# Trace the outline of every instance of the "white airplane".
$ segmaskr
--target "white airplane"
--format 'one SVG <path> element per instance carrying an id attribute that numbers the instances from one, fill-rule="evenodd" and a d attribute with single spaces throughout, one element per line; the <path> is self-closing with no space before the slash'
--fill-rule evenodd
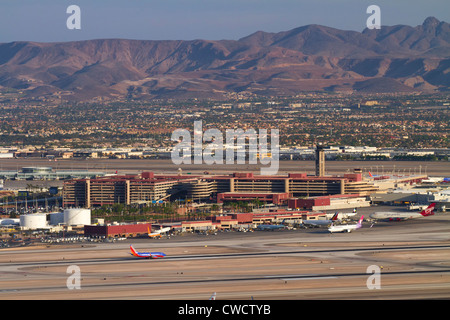
<path id="1" fill-rule="evenodd" d="M 382 220 L 397 221 L 419 218 L 434 215 L 433 211 L 435 207 L 435 203 L 432 203 L 426 208 L 420 212 L 385 212 L 374 212 L 368 216 L 372 219 Z"/>
<path id="2" fill-rule="evenodd" d="M 339 213 L 339 214 L 342 220 L 343 219 L 350 219 L 356 215 L 357 215 L 357 212 L 355 211 L 351 213 L 342 213 L 344 212 Z"/>
<path id="3" fill-rule="evenodd" d="M 162 234 L 167 232 L 170 231 L 170 227 L 165 227 L 167 228 L 162 228 L 158 230 L 157 230 L 154 232 L 150 232 L 150 230 L 148 227 L 148 236 L 152 238 L 156 237 L 160 237 L 159 238 L 163 235 Z"/>
<path id="4" fill-rule="evenodd" d="M 353 230 L 354 230 L 358 229 L 362 227 L 362 223 L 364 216 L 365 215 L 362 215 L 357 224 L 347 225 L 334 225 L 332 224 L 328 229 L 328 231 L 332 233 L 335 232 L 350 232 Z"/>
<path id="5" fill-rule="evenodd" d="M 318 227 L 323 226 L 327 226 L 331 224 L 335 221 L 336 221 L 338 216 L 338 212 L 336 212 L 332 217 L 331 219 L 321 220 L 305 220 L 302 222 L 304 226 Z"/>

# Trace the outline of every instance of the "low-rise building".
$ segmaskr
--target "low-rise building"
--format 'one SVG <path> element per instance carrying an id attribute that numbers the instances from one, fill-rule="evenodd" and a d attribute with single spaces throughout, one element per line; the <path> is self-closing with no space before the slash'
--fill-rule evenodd
<path id="1" fill-rule="evenodd" d="M 94 237 L 133 237 L 145 235 L 151 230 L 152 224 L 148 223 L 128 224 L 106 225 L 84 225 L 84 235 Z"/>

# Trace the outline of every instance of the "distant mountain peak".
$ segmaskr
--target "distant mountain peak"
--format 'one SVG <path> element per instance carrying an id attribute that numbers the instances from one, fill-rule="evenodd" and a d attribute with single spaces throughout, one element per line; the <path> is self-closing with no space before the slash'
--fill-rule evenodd
<path id="1" fill-rule="evenodd" d="M 425 19 L 422 25 L 425 28 L 436 28 L 440 23 L 440 22 L 437 18 L 430 16 Z"/>

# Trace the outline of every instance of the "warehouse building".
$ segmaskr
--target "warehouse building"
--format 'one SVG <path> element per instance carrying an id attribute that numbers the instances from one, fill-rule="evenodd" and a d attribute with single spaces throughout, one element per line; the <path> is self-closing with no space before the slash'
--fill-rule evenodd
<path id="1" fill-rule="evenodd" d="M 84 225 L 84 235 L 94 237 L 133 237 L 147 235 L 152 226 L 150 223 L 144 223 L 140 224 L 129 224 L 107 225 Z"/>
<path id="2" fill-rule="evenodd" d="M 355 208 L 368 207 L 370 206 L 370 200 L 365 197 L 361 197 L 357 194 L 350 194 L 348 195 L 335 195 L 315 197 L 301 198 L 292 198 L 288 200 L 288 207 L 292 209 L 309 210 L 315 211 L 326 210 L 351 209 Z"/>

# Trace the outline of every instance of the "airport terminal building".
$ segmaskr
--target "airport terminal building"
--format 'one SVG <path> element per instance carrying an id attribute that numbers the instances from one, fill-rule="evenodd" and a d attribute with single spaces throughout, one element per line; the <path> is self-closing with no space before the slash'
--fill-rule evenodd
<path id="1" fill-rule="evenodd" d="M 227 175 L 157 175 L 152 172 L 144 172 L 137 175 L 122 175 L 94 178 L 74 179 L 65 181 L 63 189 L 63 206 L 68 207 L 83 207 L 87 208 L 118 203 L 131 204 L 161 201 L 172 199 L 189 199 L 193 201 L 214 201 L 219 202 L 257 199 L 264 202 L 280 204 L 292 197 L 305 197 L 350 194 L 364 196 L 377 191 L 377 187 L 370 181 L 364 181 L 360 172 L 351 173 L 340 176 L 309 176 L 305 173 L 291 173 L 284 175 L 261 176 L 250 173 L 235 173 Z"/>
<path id="2" fill-rule="evenodd" d="M 84 170 L 55 170 L 51 167 L 24 167 L 19 170 L 0 170 L 0 179 L 11 180 L 61 180 L 75 178 L 98 177 L 104 176 L 107 174 L 105 172 Z"/>

